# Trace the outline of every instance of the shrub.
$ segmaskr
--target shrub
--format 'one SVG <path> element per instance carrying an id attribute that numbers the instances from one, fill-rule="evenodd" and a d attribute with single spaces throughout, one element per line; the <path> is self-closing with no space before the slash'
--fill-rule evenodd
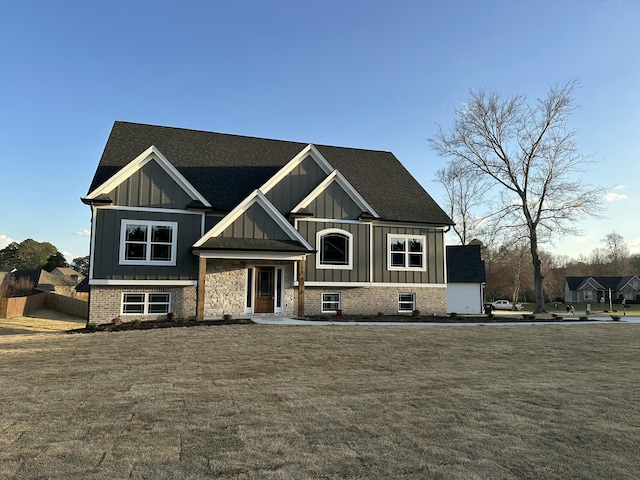
<path id="1" fill-rule="evenodd" d="M 341 309 L 337 309 L 335 314 L 336 318 L 342 318 L 343 316 L 343 311 Z"/>
<path id="2" fill-rule="evenodd" d="M 89 330 L 95 330 L 97 328 L 97 324 L 94 322 L 90 322 L 86 324 L 86 328 Z"/>
<path id="3" fill-rule="evenodd" d="M 139 326 L 141 324 L 141 320 L 139 319 L 136 319 L 132 320 L 131 324 L 137 326 Z"/>
<path id="4" fill-rule="evenodd" d="M 579 318 L 580 320 L 584 320 L 584 321 L 588 320 L 588 316 L 580 316 Z"/>
<path id="5" fill-rule="evenodd" d="M 174 312 L 169 312 L 168 314 L 167 312 L 166 319 L 169 321 L 176 321 L 177 319 L 177 314 Z"/>
<path id="6" fill-rule="evenodd" d="M 411 316 L 414 317 L 419 317 L 421 313 L 420 310 L 416 309 L 414 311 L 413 309 Z"/>
<path id="7" fill-rule="evenodd" d="M 232 319 L 232 315 L 227 313 L 228 314 L 223 314 L 223 320 L 228 321 Z"/>
<path id="8" fill-rule="evenodd" d="M 620 317 L 616 315 L 611 315 L 611 319 L 614 321 L 619 321 L 620 319 Z"/>
<path id="9" fill-rule="evenodd" d="M 458 316 L 457 312 L 452 312 L 448 315 L 452 318 L 456 318 Z"/>
<path id="10" fill-rule="evenodd" d="M 29 279 L 25 277 L 16 278 L 10 277 L 0 284 L 0 297 L 5 298 L 28 296 L 32 293 L 34 286 L 33 282 Z"/>
<path id="11" fill-rule="evenodd" d="M 122 325 L 123 322 L 122 321 L 120 317 L 121 316 L 116 316 L 111 320 L 111 324 L 116 325 Z"/>

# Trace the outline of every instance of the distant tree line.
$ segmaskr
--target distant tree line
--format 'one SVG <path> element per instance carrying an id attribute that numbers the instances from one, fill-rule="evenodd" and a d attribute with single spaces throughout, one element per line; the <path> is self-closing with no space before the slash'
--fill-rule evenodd
<path id="1" fill-rule="evenodd" d="M 89 256 L 74 258 L 72 264 L 68 263 L 63 255 L 55 246 L 48 242 L 39 242 L 32 239 L 27 239 L 19 243 L 13 242 L 3 249 L 0 250 L 0 270 L 27 269 L 42 269 L 50 272 L 58 267 L 71 267 L 83 275 L 88 275 L 89 260 Z"/>
<path id="2" fill-rule="evenodd" d="M 545 302 L 563 301 L 564 296 L 565 276 L 623 276 L 640 274 L 640 253 L 631 254 L 626 243 L 621 235 L 614 231 L 605 236 L 601 241 L 602 246 L 594 248 L 590 254 L 572 258 L 566 255 L 555 255 L 541 250 L 540 254 L 543 261 L 543 286 Z M 521 302 L 531 302 L 534 295 L 533 271 L 530 262 L 526 261 L 526 244 L 506 243 L 493 247 L 483 246 L 477 239 L 469 243 L 480 243 L 482 248 L 486 272 L 485 296 L 488 301 L 503 298 Z"/>

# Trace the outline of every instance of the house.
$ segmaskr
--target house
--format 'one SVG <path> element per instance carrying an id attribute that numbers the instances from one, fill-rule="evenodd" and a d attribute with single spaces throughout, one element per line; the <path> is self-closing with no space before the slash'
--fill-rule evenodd
<path id="1" fill-rule="evenodd" d="M 58 277 L 67 278 L 72 278 L 76 285 L 83 279 L 83 276 L 78 272 L 72 268 L 68 267 L 57 267 L 49 273 Z"/>
<path id="2" fill-rule="evenodd" d="M 484 261 L 482 259 L 480 245 L 446 246 L 447 270 L 447 312 L 454 312 L 462 314 L 480 314 L 484 312 L 484 289 L 486 278 Z"/>
<path id="3" fill-rule="evenodd" d="M 81 200 L 92 209 L 89 285 L 90 289 L 90 321 L 103 322 L 121 314 L 129 318 L 155 318 L 171 311 L 181 317 L 214 318 L 222 315 L 273 314 L 305 316 L 342 311 L 346 314 L 369 314 L 420 311 L 443 313 L 446 308 L 446 282 L 444 233 L 453 222 L 391 152 L 309 144 L 115 121 L 86 197 Z"/>
<path id="4" fill-rule="evenodd" d="M 30 281 L 34 288 L 39 290 L 53 292 L 59 287 L 70 287 L 76 284 L 72 277 L 60 275 L 55 275 L 42 269 L 19 269 L 10 273 L 11 277 L 17 280 L 24 278 Z"/>
<path id="5" fill-rule="evenodd" d="M 640 278 L 634 275 L 629 276 L 569 276 L 565 277 L 565 302 L 578 302 L 609 303 L 610 297 L 613 302 L 617 302 L 621 295 L 628 301 L 636 301 L 640 292 Z"/>

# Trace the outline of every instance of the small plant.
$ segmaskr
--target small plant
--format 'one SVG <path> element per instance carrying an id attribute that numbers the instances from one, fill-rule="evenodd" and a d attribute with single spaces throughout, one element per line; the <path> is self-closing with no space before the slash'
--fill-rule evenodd
<path id="1" fill-rule="evenodd" d="M 120 316 L 116 316 L 111 320 L 111 324 L 114 325 L 119 326 L 117 325 L 122 325 L 123 322 L 122 321 Z"/>
<path id="2" fill-rule="evenodd" d="M 169 312 L 168 314 L 167 312 L 166 319 L 169 321 L 176 321 L 177 319 L 177 314 L 174 312 Z"/>
<path id="3" fill-rule="evenodd" d="M 448 315 L 452 318 L 457 318 L 458 315 L 457 312 L 452 312 Z"/>
<path id="4" fill-rule="evenodd" d="M 523 319 L 528 320 L 535 320 L 536 318 L 534 314 L 524 314 L 522 315 Z"/>
<path id="5" fill-rule="evenodd" d="M 223 314 L 223 320 L 228 321 L 232 319 L 232 315 L 227 313 L 228 314 Z"/>
<path id="6" fill-rule="evenodd" d="M 588 320 L 588 316 L 584 315 L 586 316 L 580 316 L 579 319 L 583 321 L 587 321 Z"/>
<path id="7" fill-rule="evenodd" d="M 380 311 L 377 313 L 377 316 L 384 316 L 384 313 Z"/>
<path id="8" fill-rule="evenodd" d="M 411 316 L 414 317 L 419 317 L 421 313 L 420 310 L 416 309 L 414 311 L 413 309 Z"/>
<path id="9" fill-rule="evenodd" d="M 321 319 L 323 320 L 327 320 L 331 319 L 331 315 L 326 313 L 322 314 L 321 315 Z"/>
<path id="10" fill-rule="evenodd" d="M 336 318 L 341 318 L 343 317 L 343 313 L 341 309 L 337 309 L 335 314 Z"/>
<path id="11" fill-rule="evenodd" d="M 86 327 L 87 329 L 92 331 L 96 329 L 97 328 L 97 324 L 94 322 L 88 322 L 86 325 Z"/>
<path id="12" fill-rule="evenodd" d="M 614 321 L 619 321 L 620 319 L 621 318 L 617 315 L 611 315 L 611 319 Z"/>
<path id="13" fill-rule="evenodd" d="M 135 326 L 139 326 L 141 324 L 141 320 L 137 319 L 133 319 L 131 323 Z"/>

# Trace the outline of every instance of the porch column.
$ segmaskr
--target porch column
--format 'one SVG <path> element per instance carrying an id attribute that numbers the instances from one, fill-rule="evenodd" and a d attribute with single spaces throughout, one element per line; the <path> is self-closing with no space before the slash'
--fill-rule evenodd
<path id="1" fill-rule="evenodd" d="M 197 320 L 204 320 L 204 310 L 205 290 L 206 268 L 206 258 L 200 257 L 199 258 L 198 276 L 197 297 Z"/>
<path id="2" fill-rule="evenodd" d="M 298 264 L 298 318 L 304 318 L 304 286 L 305 270 L 306 258 L 299 261 Z"/>

